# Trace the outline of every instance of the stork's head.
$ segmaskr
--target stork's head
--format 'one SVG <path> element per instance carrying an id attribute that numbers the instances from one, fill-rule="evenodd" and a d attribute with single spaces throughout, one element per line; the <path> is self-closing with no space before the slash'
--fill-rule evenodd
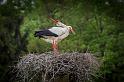
<path id="1" fill-rule="evenodd" d="M 67 27 L 71 33 L 72 32 L 74 35 L 75 33 L 75 32 L 71 26 L 67 26 Z"/>

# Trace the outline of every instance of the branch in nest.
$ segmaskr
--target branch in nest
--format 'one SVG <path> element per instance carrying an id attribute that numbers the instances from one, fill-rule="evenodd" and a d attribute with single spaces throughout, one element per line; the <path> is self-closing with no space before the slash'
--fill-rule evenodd
<path id="1" fill-rule="evenodd" d="M 62 77 L 63 76 L 68 75 L 73 78 L 76 78 L 76 81 L 80 82 L 87 81 L 92 81 L 92 75 L 95 75 L 95 73 L 98 69 L 99 68 L 99 64 L 96 58 L 92 54 L 88 53 L 80 53 L 75 52 L 71 53 L 64 53 L 57 57 L 53 56 L 55 55 L 50 55 L 53 53 L 45 53 L 37 55 L 33 54 L 29 54 L 25 56 L 20 59 L 15 67 L 15 68 L 17 71 L 16 77 L 21 79 L 18 80 L 21 80 L 31 82 L 38 79 L 43 81 L 44 82 L 50 82 L 58 77 Z"/>

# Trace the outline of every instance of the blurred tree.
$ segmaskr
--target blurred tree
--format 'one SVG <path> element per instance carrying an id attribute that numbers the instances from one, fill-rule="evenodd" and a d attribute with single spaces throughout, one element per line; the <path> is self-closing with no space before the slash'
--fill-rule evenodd
<path id="1" fill-rule="evenodd" d="M 39 39 L 33 37 L 34 31 L 37 30 L 45 28 L 51 26 L 53 26 L 51 22 L 48 18 L 48 16 L 50 16 L 54 18 L 59 19 L 64 23 L 68 25 L 70 25 L 75 28 L 76 34 L 77 35 L 71 35 L 66 39 L 59 43 L 61 52 L 70 52 L 74 51 L 81 52 L 91 52 L 95 54 L 102 60 L 103 64 L 100 71 L 101 75 L 104 79 L 99 78 L 98 81 L 119 82 L 123 82 L 124 75 L 123 68 L 124 60 L 123 62 L 124 55 L 123 57 L 124 51 L 123 52 L 124 44 L 123 46 L 124 39 L 124 5 L 124 1 L 122 0 L 7 0 L 6 4 L 0 5 L 0 53 L 1 51 L 0 58 L 0 76 L 1 82 L 3 82 L 5 76 L 5 72 L 10 61 L 17 58 L 21 52 L 35 52 L 40 53 L 48 51 L 50 51 L 50 45 Z"/>
<path id="2" fill-rule="evenodd" d="M 15 0 L 6 0 L 8 1 L 4 4 L 0 4 L 0 54 L 1 52 L 0 57 L 0 81 L 3 82 L 9 82 L 10 78 L 9 80 L 10 77 L 8 73 L 10 68 L 8 67 L 11 66 L 13 59 L 15 62 L 19 56 L 20 52 L 25 51 L 27 50 L 25 46 L 26 45 L 28 44 L 25 44 L 27 39 L 28 33 L 24 34 L 24 36 L 21 36 L 20 29 L 20 25 L 22 24 L 24 16 L 25 10 L 30 10 L 31 8 L 33 4 L 32 3 L 34 3 L 29 1 L 23 0 L 19 0 L 21 1 Z M 31 6 L 30 4 L 31 4 L 32 4 Z"/>

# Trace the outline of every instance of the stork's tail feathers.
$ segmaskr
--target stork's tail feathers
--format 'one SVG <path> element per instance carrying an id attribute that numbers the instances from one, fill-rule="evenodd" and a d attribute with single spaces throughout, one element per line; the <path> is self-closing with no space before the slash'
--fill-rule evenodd
<path id="1" fill-rule="evenodd" d="M 34 37 L 38 37 L 38 32 L 36 31 L 35 30 Z"/>
<path id="2" fill-rule="evenodd" d="M 39 37 L 39 38 L 43 37 L 43 35 L 42 37 L 39 31 L 35 31 L 34 36 L 35 37 Z"/>
<path id="3" fill-rule="evenodd" d="M 36 32 L 34 33 L 34 37 L 37 37 Z"/>

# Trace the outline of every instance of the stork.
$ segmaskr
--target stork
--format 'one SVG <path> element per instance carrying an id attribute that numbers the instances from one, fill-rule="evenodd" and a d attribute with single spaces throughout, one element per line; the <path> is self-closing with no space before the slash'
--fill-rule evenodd
<path id="1" fill-rule="evenodd" d="M 37 37 L 44 39 L 43 40 L 52 44 L 52 48 L 54 52 L 55 55 L 59 53 L 58 50 L 58 42 L 59 42 L 68 36 L 71 31 L 74 35 L 75 33 L 72 27 L 70 26 L 68 26 L 64 24 L 58 20 L 53 20 L 55 19 L 49 18 L 53 21 L 53 23 L 57 25 L 53 27 L 51 27 L 51 28 L 38 31 L 35 31 L 35 32 L 34 36 Z"/>

